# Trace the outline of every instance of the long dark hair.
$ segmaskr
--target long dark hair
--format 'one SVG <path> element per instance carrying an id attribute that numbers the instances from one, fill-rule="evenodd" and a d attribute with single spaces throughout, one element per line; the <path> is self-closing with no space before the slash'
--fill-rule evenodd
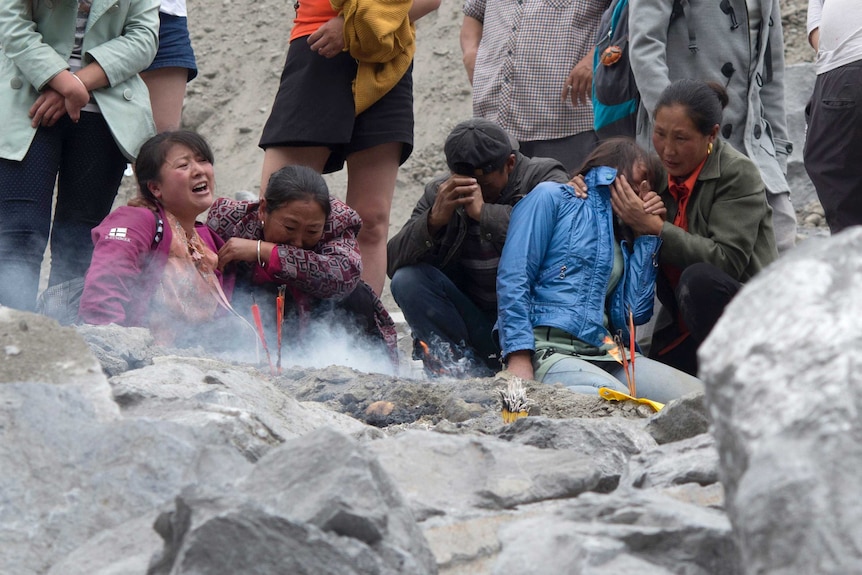
<path id="1" fill-rule="evenodd" d="M 272 173 L 268 181 L 264 197 L 266 201 L 265 210 L 268 215 L 283 205 L 293 201 L 310 199 L 319 205 L 322 209 L 327 219 L 331 212 L 331 208 L 329 191 L 325 181 L 321 175 L 311 168 L 299 165 L 288 165 Z"/>
<path id="2" fill-rule="evenodd" d="M 728 102 L 728 95 L 726 90 L 720 83 L 691 79 L 681 79 L 674 82 L 665 89 L 660 96 L 653 113 L 653 119 L 661 108 L 679 105 L 686 108 L 688 116 L 692 121 L 697 130 L 703 135 L 710 135 L 716 124 L 721 124 L 723 110 Z"/>
<path id="3" fill-rule="evenodd" d="M 653 154 L 649 153 L 638 145 L 632 138 L 624 137 L 614 137 L 601 141 L 586 159 L 577 174 L 584 175 L 595 167 L 604 166 L 615 168 L 619 174 L 624 175 L 632 186 L 636 187 L 640 183 L 634 181 L 634 175 L 632 169 L 636 163 L 642 163 L 647 169 L 647 180 L 653 190 L 657 189 L 660 166 L 658 158 Z"/>
<path id="4" fill-rule="evenodd" d="M 145 207 L 155 210 L 159 203 L 158 199 L 153 195 L 149 188 L 150 183 L 159 181 L 161 168 L 164 163 L 170 149 L 175 145 L 181 145 L 185 146 L 209 162 L 214 164 L 214 158 L 211 148 L 204 138 L 195 132 L 188 130 L 178 130 L 162 132 L 148 139 L 142 146 L 138 154 L 135 164 L 135 174 L 138 185 L 138 196 L 129 201 L 129 205 Z"/>
<path id="5" fill-rule="evenodd" d="M 624 137 L 614 137 L 601 141 L 586 159 L 577 173 L 583 176 L 592 169 L 601 166 L 607 166 L 616 169 L 618 174 L 623 174 L 637 193 L 637 186 L 641 183 L 634 180 L 633 168 L 636 163 L 641 163 L 645 166 L 647 174 L 646 178 L 651 190 L 656 190 L 659 184 L 658 179 L 661 172 L 659 159 L 654 154 L 650 154 L 636 143 L 632 138 Z M 631 243 L 634 238 L 634 232 L 614 213 L 614 229 L 615 237 L 619 240 L 626 240 Z"/>

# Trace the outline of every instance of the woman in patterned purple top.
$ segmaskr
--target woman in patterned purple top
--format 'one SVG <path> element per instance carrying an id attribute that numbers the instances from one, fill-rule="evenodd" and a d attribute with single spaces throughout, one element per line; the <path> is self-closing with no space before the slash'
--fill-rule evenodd
<path id="1" fill-rule="evenodd" d="M 265 308 L 273 306 L 279 285 L 286 285 L 287 298 L 293 302 L 292 313 L 285 314 L 288 322 L 293 314 L 301 334 L 315 316 L 342 317 L 354 323 L 369 335 L 385 344 L 393 362 L 397 362 L 396 335 L 393 321 L 374 292 L 360 278 L 362 265 L 356 237 L 362 224 L 357 213 L 340 200 L 331 197 L 323 177 L 311 168 L 291 165 L 274 172 L 270 178 L 263 198 L 255 202 L 218 199 L 209 212 L 207 226 L 226 243 L 219 252 L 219 267 L 236 266 L 237 285 L 232 306 L 242 314 L 251 305 L 252 299 L 261 306 L 264 317 L 271 317 Z"/>

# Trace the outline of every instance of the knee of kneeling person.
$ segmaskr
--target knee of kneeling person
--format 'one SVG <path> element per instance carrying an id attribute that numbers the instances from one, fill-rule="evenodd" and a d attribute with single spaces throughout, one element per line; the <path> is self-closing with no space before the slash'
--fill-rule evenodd
<path id="1" fill-rule="evenodd" d="M 397 303 L 403 298 L 408 297 L 415 291 L 416 286 L 424 280 L 428 279 L 421 269 L 421 265 L 412 265 L 399 268 L 392 276 L 390 283 L 390 291 Z"/>
<path id="2" fill-rule="evenodd" d="M 699 263 L 688 267 L 683 272 L 676 290 L 676 297 L 679 310 L 683 320 L 697 341 L 702 342 L 713 328 L 726 306 L 738 291 L 742 284 L 711 264 Z"/>

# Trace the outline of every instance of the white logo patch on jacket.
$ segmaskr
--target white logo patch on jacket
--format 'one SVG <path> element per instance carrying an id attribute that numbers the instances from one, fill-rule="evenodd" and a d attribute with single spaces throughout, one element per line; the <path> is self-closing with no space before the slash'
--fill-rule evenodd
<path id="1" fill-rule="evenodd" d="M 115 228 L 111 228 L 106 236 L 106 239 L 114 239 L 129 242 L 127 241 L 131 241 L 127 238 L 127 228 L 123 227 L 119 227 Z"/>

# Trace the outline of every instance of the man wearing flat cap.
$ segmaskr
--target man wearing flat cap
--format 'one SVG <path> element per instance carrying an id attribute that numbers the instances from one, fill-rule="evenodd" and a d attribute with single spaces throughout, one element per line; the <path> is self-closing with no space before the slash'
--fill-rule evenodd
<path id="1" fill-rule="evenodd" d="M 546 158 L 529 158 L 518 152 L 518 143 L 503 129 L 489 120 L 474 118 L 457 124 L 446 139 L 444 150 L 450 173 L 429 183 L 406 224 L 387 244 L 387 272 L 391 280 L 390 289 L 414 335 L 414 358 L 423 359 L 427 371 L 456 375 L 489 375 L 500 369 L 499 351 L 491 333 L 496 317 L 496 274 L 513 206 L 538 184 L 544 181 L 568 182 L 566 171 L 558 161 Z"/>

